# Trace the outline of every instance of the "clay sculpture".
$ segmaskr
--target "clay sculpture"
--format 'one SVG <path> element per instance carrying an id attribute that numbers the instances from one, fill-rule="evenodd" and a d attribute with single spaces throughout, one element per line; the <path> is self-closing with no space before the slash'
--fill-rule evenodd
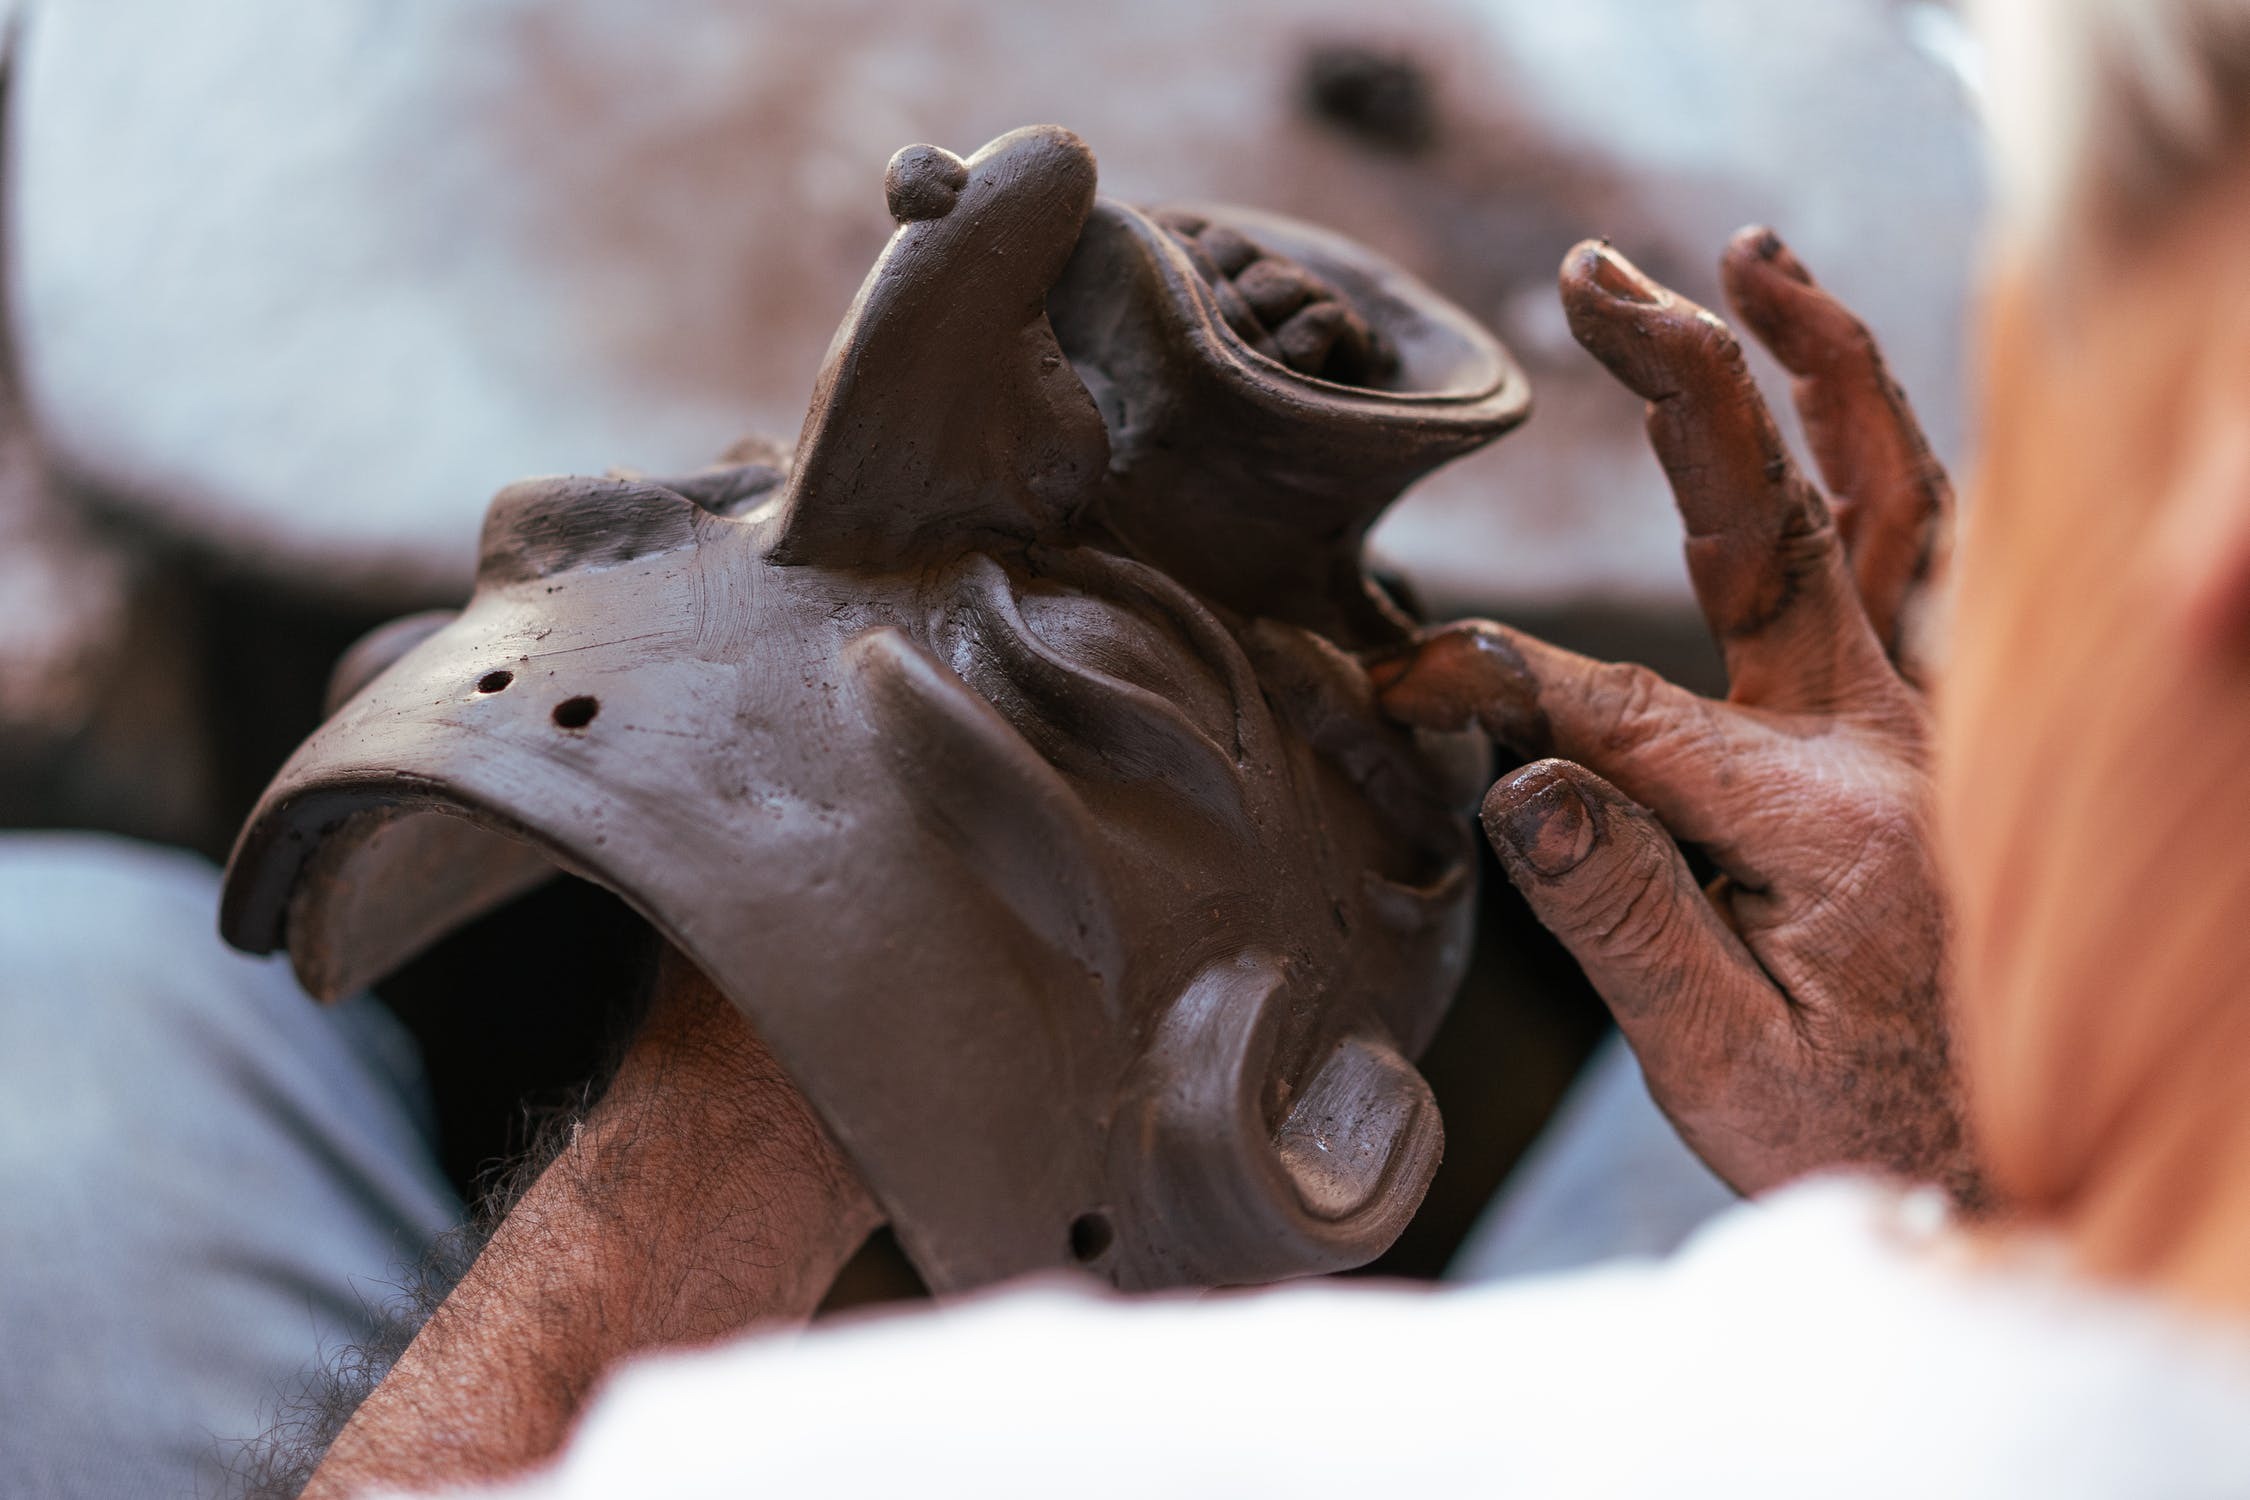
<path id="1" fill-rule="evenodd" d="M 847 1151 L 935 1291 L 1076 1263 L 1127 1287 L 1250 1282 L 1349 1266 L 1381 1252 L 1416 1208 L 1441 1149 L 1440 1121 L 1412 1062 L 1441 1017 L 1466 963 L 1474 872 L 1468 820 L 1488 754 L 1480 738 L 1413 735 L 1379 720 L 1357 655 L 1400 642 L 1407 622 L 1362 571 L 1361 537 L 1408 482 L 1518 423 L 1528 394 L 1512 358 L 1471 319 L 1359 248 L 1301 225 L 1225 207 L 1146 213 L 1096 197 L 1093 156 L 1068 130 L 1042 126 L 1005 135 L 966 160 L 920 145 L 893 158 L 885 187 L 897 228 L 836 335 L 793 454 L 759 446 L 684 478 L 550 478 L 511 485 L 491 505 L 468 607 L 371 643 L 354 692 L 278 774 L 243 831 L 228 872 L 223 931 L 252 952 L 286 947 L 312 993 L 338 997 L 559 868 L 618 891 L 746 1012 Z"/>

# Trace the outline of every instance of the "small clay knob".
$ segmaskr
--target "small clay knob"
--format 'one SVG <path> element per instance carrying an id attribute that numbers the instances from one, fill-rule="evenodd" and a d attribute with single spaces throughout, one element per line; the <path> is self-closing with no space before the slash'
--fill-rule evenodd
<path id="1" fill-rule="evenodd" d="M 904 147 L 891 158 L 885 174 L 886 203 L 893 219 L 902 224 L 940 218 L 950 212 L 969 177 L 965 161 L 937 146 L 921 144 Z"/>

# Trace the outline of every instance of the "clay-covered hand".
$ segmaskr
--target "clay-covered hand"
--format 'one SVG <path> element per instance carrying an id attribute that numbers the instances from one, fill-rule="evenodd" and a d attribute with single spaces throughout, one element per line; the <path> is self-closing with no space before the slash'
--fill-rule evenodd
<path id="1" fill-rule="evenodd" d="M 1949 545 L 1950 491 L 1867 330 L 1766 230 L 1738 235 L 1723 264 L 1734 311 L 1795 377 L 1794 395 L 1829 496 L 1799 475 L 1727 326 L 1597 243 L 1578 246 L 1565 263 L 1561 292 L 1577 339 L 1648 404 L 1648 429 L 1682 512 L 1693 588 L 1724 653 L 1731 689 L 1724 703 L 1692 694 L 1640 666 L 1591 661 L 1495 623 L 1456 624 L 1429 634 L 1409 657 L 1376 668 L 1386 710 L 1409 723 L 1443 729 L 1477 719 L 1505 746 L 1542 759 L 1501 779 L 1484 803 L 1484 825 L 1514 883 L 1582 964 L 1641 1060 L 1655 1098 L 1699 1155 L 1738 1190 L 1752 1193 L 1819 1167 L 1854 1163 L 1942 1183 L 1966 1201 L 1979 1196 L 1948 1059 L 1945 916 L 1932 849 L 1926 614 Z M 1720 874 L 1703 888 L 1679 845 L 1697 848 Z"/>

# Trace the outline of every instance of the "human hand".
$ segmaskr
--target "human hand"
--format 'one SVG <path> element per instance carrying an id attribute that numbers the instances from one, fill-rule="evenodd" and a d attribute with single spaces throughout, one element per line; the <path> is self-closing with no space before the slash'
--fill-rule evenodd
<path id="1" fill-rule="evenodd" d="M 1767 230 L 1746 230 L 1728 247 L 1722 277 L 1734 311 L 1794 376 L 1794 397 L 1831 501 L 1798 473 L 1728 328 L 1712 314 L 1658 285 L 1605 245 L 1583 243 L 1565 260 L 1561 292 L 1575 337 L 1648 403 L 1648 430 L 1682 513 L 1693 588 L 1724 653 L 1731 688 L 1724 703 L 1692 694 L 1639 665 L 1595 662 L 1489 621 L 1454 624 L 1427 634 L 1411 654 L 1373 668 L 1386 712 L 1412 725 L 1458 729 L 1475 718 L 1502 744 L 1540 760 L 1501 779 L 1484 802 L 1483 823 L 1512 881 L 1585 969 L 1641 1061 L 1653 1095 L 1695 1152 L 1746 1194 L 1825 1166 L 1856 1163 L 1942 1183 L 1965 1201 L 1979 1196 L 1947 1048 L 1947 924 L 1932 847 L 1928 682 L 1929 599 L 1947 561 L 1951 492 L 1870 335 Z M 1678 844 L 1697 847 L 1721 873 L 1700 889 Z"/>

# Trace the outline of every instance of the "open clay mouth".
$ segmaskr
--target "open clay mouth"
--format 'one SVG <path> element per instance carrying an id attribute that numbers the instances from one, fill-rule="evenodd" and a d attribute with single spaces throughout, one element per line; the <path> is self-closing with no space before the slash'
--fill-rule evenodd
<path id="1" fill-rule="evenodd" d="M 1301 374 L 1349 386 L 1386 389 L 1397 377 L 1400 363 L 1396 349 L 1335 286 L 1289 258 L 1270 251 L 1234 227 L 1187 210 L 1161 210 L 1151 215 L 1180 245 L 1210 290 L 1224 323 L 1253 350 Z"/>

